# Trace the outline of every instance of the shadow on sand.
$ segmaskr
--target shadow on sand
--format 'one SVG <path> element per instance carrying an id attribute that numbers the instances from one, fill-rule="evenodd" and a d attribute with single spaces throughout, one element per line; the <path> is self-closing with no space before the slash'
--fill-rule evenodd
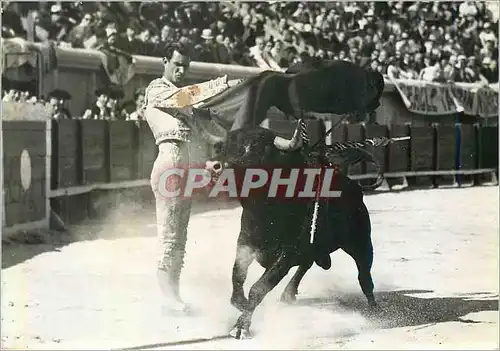
<path id="1" fill-rule="evenodd" d="M 368 309 L 365 297 L 360 294 L 352 294 L 342 295 L 326 298 L 310 298 L 298 299 L 295 305 L 321 308 L 338 312 L 341 309 L 358 312 L 381 328 L 391 328 L 417 326 L 436 323 L 451 322 L 474 323 L 488 323 L 469 320 L 462 317 L 470 313 L 486 311 L 498 311 L 498 296 L 491 293 L 480 293 L 464 294 L 460 297 L 433 297 L 429 298 L 408 296 L 412 294 L 418 294 L 433 293 L 428 290 L 402 290 L 398 291 L 379 292 L 374 294 L 382 311 L 372 312 Z M 490 295 L 492 299 L 474 299 L 475 295 Z"/>

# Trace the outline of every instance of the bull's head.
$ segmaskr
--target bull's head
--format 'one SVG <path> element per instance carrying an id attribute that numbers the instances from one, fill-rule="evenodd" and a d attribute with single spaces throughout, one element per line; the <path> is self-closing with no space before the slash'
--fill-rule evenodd
<path id="1" fill-rule="evenodd" d="M 229 132 L 226 139 L 217 143 L 215 146 L 216 154 L 214 159 L 206 162 L 206 169 L 210 171 L 212 175 L 217 176 L 226 168 L 246 167 L 252 165 L 265 165 L 273 162 L 274 156 L 282 152 L 291 152 L 299 150 L 302 146 L 303 142 L 300 131 L 300 123 L 299 121 L 291 139 L 287 139 L 276 135 L 273 131 L 264 128 L 246 129 L 241 129 Z"/>

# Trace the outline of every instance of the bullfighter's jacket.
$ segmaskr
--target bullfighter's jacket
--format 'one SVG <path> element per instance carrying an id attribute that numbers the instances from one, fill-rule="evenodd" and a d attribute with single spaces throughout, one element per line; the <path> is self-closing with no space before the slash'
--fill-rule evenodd
<path id="1" fill-rule="evenodd" d="M 170 140 L 189 141 L 191 133 L 191 128 L 183 121 L 170 115 L 162 110 L 162 103 L 164 103 L 180 89 L 166 78 L 162 77 L 152 81 L 145 90 L 145 99 L 143 107 L 144 115 L 153 133 L 157 145 L 166 140 Z"/>

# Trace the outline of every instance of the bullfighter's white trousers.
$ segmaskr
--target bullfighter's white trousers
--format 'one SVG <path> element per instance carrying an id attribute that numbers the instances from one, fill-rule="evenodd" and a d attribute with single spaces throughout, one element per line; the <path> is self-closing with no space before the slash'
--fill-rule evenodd
<path id="1" fill-rule="evenodd" d="M 159 145 L 159 153 L 154 163 L 151 175 L 151 184 L 154 194 L 156 202 L 156 217 L 158 244 L 158 254 L 157 267 L 161 270 L 166 271 L 173 281 L 174 285 L 178 285 L 181 270 L 184 264 L 184 260 L 187 237 L 187 229 L 191 212 L 191 199 L 185 199 L 181 197 L 166 197 L 161 195 L 159 189 L 166 186 L 159 182 L 161 174 L 167 170 L 173 168 L 184 168 L 188 166 L 189 160 L 189 154 L 188 143 L 179 141 L 171 141 L 164 142 Z"/>

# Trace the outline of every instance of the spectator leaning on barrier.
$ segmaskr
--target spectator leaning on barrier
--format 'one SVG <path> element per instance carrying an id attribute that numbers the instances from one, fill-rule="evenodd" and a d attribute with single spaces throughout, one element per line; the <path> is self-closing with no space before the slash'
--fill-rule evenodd
<path id="1" fill-rule="evenodd" d="M 134 94 L 134 104 L 135 108 L 133 112 L 131 112 L 127 120 L 135 120 L 137 121 L 144 120 L 144 110 L 143 108 L 145 96 L 145 89 L 143 88 L 138 88 Z"/>
<path id="2" fill-rule="evenodd" d="M 96 101 L 93 106 L 85 111 L 82 117 L 84 119 L 107 119 L 108 115 L 107 107 L 106 107 L 110 94 L 110 90 L 106 88 L 100 88 L 95 91 L 96 98 L 97 97 Z"/>
<path id="3" fill-rule="evenodd" d="M 120 104 L 120 100 L 122 100 L 124 96 L 124 93 L 122 89 L 118 87 L 110 88 L 108 98 L 106 103 L 107 119 L 112 120 L 117 120 L 121 119 L 121 115 L 119 112 L 118 107 Z"/>
<path id="4" fill-rule="evenodd" d="M 53 110 L 53 118 L 58 120 L 61 119 L 72 119 L 69 110 L 65 106 L 66 101 L 71 100 L 71 96 L 67 91 L 56 89 L 49 93 L 48 97 L 49 99 L 49 103 Z"/>
<path id="5" fill-rule="evenodd" d="M 73 48 L 84 48 L 85 41 L 89 39 L 92 35 L 92 26 L 91 28 L 92 20 L 92 15 L 88 13 L 83 16 L 81 21 L 78 25 L 71 29 L 67 37 L 67 41 L 70 43 Z"/>

